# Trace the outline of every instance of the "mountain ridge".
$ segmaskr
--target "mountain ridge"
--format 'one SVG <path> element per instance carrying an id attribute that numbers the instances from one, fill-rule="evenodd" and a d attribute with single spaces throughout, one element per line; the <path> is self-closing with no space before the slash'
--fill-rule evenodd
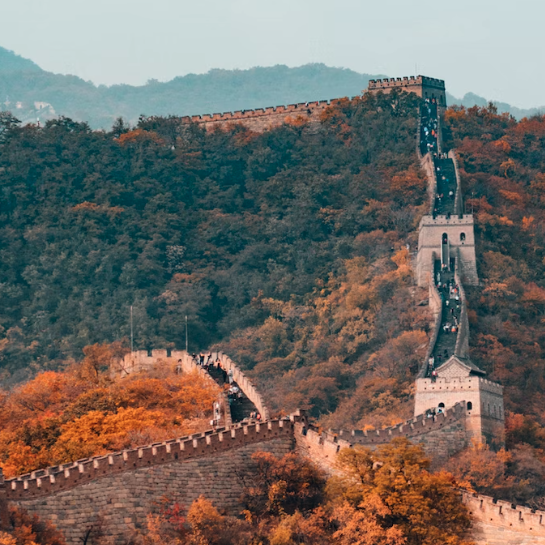
<path id="1" fill-rule="evenodd" d="M 331 67 L 318 63 L 292 68 L 282 65 L 267 67 L 255 67 L 244 70 L 213 69 L 204 74 L 190 74 L 178 76 L 167 82 L 152 80 L 141 86 L 117 84 L 111 86 L 97 85 L 73 75 L 56 74 L 44 70 L 32 61 L 0 46 L 0 109 L 10 111 L 24 123 L 42 122 L 60 115 L 87 122 L 95 129 L 109 129 L 118 116 L 135 125 L 140 115 L 173 115 L 177 116 L 207 114 L 273 106 L 358 95 L 366 88 L 369 80 L 384 77 L 383 75 L 362 74 L 349 69 Z M 540 113 L 543 108 L 521 109 L 502 102 L 494 102 L 500 113 L 507 112 L 519 119 Z M 461 99 L 447 94 L 449 104 L 486 106 L 490 101 L 473 93 L 468 93 Z"/>

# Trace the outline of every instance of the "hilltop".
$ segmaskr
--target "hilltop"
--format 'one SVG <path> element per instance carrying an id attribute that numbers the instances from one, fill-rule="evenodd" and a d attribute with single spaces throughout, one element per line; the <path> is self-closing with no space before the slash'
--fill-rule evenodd
<path id="1" fill-rule="evenodd" d="M 205 74 L 189 74 L 164 83 L 153 80 L 142 86 L 120 85 L 96 86 L 75 76 L 55 74 L 43 70 L 34 63 L 0 47 L 0 85 L 1 109 L 10 110 L 24 122 L 35 122 L 38 117 L 42 121 L 61 115 L 79 121 L 86 121 L 94 128 L 109 129 L 120 115 L 131 124 L 136 124 L 140 115 L 174 115 L 179 116 L 233 111 L 358 95 L 367 87 L 368 81 L 382 75 L 361 74 L 352 70 L 330 67 L 323 64 L 310 64 L 294 68 L 281 65 L 269 67 L 257 67 L 247 70 L 212 70 Z M 449 104 L 487 106 L 487 99 L 468 92 L 462 100 L 448 95 Z M 518 118 L 536 113 L 538 109 L 526 110 L 516 108 L 504 103 L 497 103 L 498 111 L 511 113 Z"/>

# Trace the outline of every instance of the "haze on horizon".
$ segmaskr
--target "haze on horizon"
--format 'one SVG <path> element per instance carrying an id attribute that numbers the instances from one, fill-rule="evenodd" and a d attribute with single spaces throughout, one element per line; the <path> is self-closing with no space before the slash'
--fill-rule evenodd
<path id="1" fill-rule="evenodd" d="M 461 96 L 470 91 L 487 98 L 526 108 L 544 105 L 545 74 L 538 65 L 545 48 L 540 29 L 545 16 L 545 4 L 536 0 L 520 0 L 516 3 L 503 0 L 461 0 L 455 4 L 424 0 L 373 0 L 338 0 L 334 3 L 321 0 L 193 0 L 155 0 L 152 5 L 145 0 L 47 0 L 0 0 L 3 24 L 0 45 L 32 60 L 48 71 L 73 74 L 97 84 L 126 83 L 139 86 L 150 79 L 167 80 L 190 73 L 204 73 L 213 68 L 236 69 L 284 64 L 292 67 L 314 62 L 355 70 L 362 73 L 401 76 L 418 73 L 445 79 L 450 94 Z"/>

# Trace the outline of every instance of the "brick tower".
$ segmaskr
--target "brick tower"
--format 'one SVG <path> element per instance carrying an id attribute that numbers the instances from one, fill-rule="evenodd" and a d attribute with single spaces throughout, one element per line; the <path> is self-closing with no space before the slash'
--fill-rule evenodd
<path id="1" fill-rule="evenodd" d="M 387 78 L 369 81 L 368 87 L 365 92 L 375 93 L 379 92 L 388 93 L 395 89 L 403 90 L 404 91 L 414 93 L 425 99 L 436 99 L 439 106 L 446 107 L 446 101 L 445 84 L 443 80 L 428 77 L 420 75 L 400 78 Z"/>

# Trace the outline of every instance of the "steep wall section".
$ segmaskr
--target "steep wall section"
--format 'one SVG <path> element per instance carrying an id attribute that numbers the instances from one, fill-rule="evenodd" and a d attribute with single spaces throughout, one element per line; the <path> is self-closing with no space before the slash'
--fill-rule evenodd
<path id="1" fill-rule="evenodd" d="M 240 512 L 239 498 L 243 487 L 238 475 L 242 473 L 251 478 L 251 455 L 258 451 L 266 451 L 280 457 L 293 450 L 293 424 L 288 420 L 276 420 L 261 424 L 252 424 L 222 432 L 184 438 L 47 469 L 7 481 L 7 500 L 54 522 L 65 535 L 69 544 L 80 544 L 87 529 L 91 527 L 101 531 L 104 537 L 119 542 L 126 540 L 133 530 L 144 527 L 147 514 L 156 510 L 159 502 L 166 497 L 187 507 L 202 493 L 218 507 L 234 515 Z"/>
<path id="2" fill-rule="evenodd" d="M 227 371 L 232 370 L 234 380 L 239 386 L 245 394 L 255 406 L 261 414 L 263 420 L 270 420 L 270 411 L 266 406 L 263 398 L 254 385 L 251 380 L 247 378 L 234 362 L 226 355 L 219 351 L 217 354 L 213 354 L 213 358 L 217 356 L 220 360 L 223 368 L 227 370 Z"/>
<path id="3" fill-rule="evenodd" d="M 545 511 L 533 511 L 527 507 L 513 506 L 508 502 L 495 501 L 490 497 L 465 493 L 463 495 L 464 502 L 468 507 L 474 522 L 470 537 L 477 545 L 543 545 L 545 541 Z"/>
<path id="4" fill-rule="evenodd" d="M 215 381 L 211 377 L 201 366 L 196 364 L 192 356 L 185 351 L 156 349 L 149 351 L 141 350 L 126 354 L 122 360 L 116 360 L 111 363 L 110 370 L 112 376 L 125 376 L 129 374 L 158 367 L 165 367 L 174 371 L 178 369 L 185 373 L 197 372 L 207 380 L 216 385 Z M 262 397 L 251 380 L 247 378 L 239 367 L 227 355 L 220 352 L 212 352 L 212 362 L 219 358 L 224 369 L 233 371 L 233 378 L 249 400 L 253 403 L 261 415 L 262 420 L 270 420 L 270 411 L 266 406 Z M 221 394 L 220 401 L 225 419 L 222 424 L 228 426 L 232 424 L 225 395 Z"/>

